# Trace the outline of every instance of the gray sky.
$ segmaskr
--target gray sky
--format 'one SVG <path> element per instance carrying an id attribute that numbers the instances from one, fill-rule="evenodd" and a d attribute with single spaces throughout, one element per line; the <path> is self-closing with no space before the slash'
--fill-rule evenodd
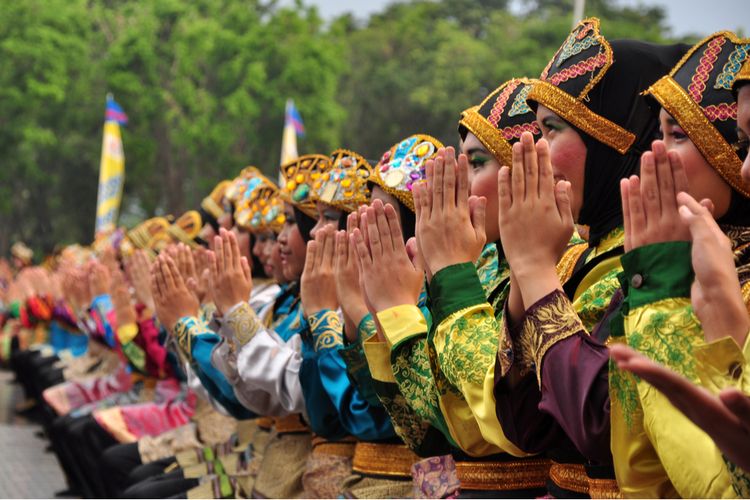
<path id="1" fill-rule="evenodd" d="M 623 5 L 660 5 L 666 7 L 668 24 L 673 28 L 673 33 L 678 36 L 689 33 L 694 33 L 706 35 L 723 29 L 736 30 L 742 29 L 745 36 L 750 36 L 750 0 L 617 0 Z M 329 18 L 345 12 L 352 12 L 360 19 L 365 18 L 370 14 L 383 9 L 391 0 L 305 0 L 306 3 L 317 5 L 323 18 Z M 291 0 L 285 0 L 281 3 L 291 3 Z"/>

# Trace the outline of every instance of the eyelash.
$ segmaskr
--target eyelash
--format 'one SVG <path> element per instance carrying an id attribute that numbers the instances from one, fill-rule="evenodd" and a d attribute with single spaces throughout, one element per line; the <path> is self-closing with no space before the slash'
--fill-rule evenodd
<path id="1" fill-rule="evenodd" d="M 469 159 L 469 164 L 475 169 L 483 167 L 489 160 L 487 158 L 479 157 L 473 157 Z"/>

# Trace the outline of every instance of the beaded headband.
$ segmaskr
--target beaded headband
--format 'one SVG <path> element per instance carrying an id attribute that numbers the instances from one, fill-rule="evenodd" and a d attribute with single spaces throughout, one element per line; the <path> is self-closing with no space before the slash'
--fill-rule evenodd
<path id="1" fill-rule="evenodd" d="M 440 141 L 430 136 L 422 134 L 415 134 L 404 139 L 393 146 L 385 152 L 374 169 L 369 181 L 379 186 L 385 191 L 398 199 L 411 210 L 415 211 L 412 191 L 414 184 L 426 179 L 425 168 L 425 162 L 435 157 L 439 148 L 445 147 Z"/>
<path id="2" fill-rule="evenodd" d="M 282 166 L 281 171 L 283 182 L 279 194 L 282 200 L 294 205 L 310 217 L 317 218 L 315 203 L 317 197 L 312 187 L 315 181 L 319 180 L 325 172 L 330 169 L 330 159 L 326 156 L 315 154 L 302 156 Z"/>
<path id="3" fill-rule="evenodd" d="M 623 154 L 627 152 L 636 139 L 635 135 L 612 121 L 590 110 L 586 105 L 589 92 L 599 83 L 613 63 L 613 51 L 611 45 L 600 33 L 600 21 L 596 18 L 588 18 L 580 22 L 572 31 L 542 73 L 539 80 L 533 86 L 527 98 L 548 108 L 567 121 L 597 140 Z"/>
<path id="4" fill-rule="evenodd" d="M 525 100 L 537 80 L 522 78 L 508 80 L 487 96 L 480 105 L 469 108 L 462 113 L 459 122 L 459 127 L 464 127 L 478 138 L 482 143 L 495 157 L 501 165 L 512 165 L 512 144 L 520 139 L 521 134 L 526 131 L 536 136 L 540 136 L 540 130 L 536 121 L 536 116 Z"/>
<path id="5" fill-rule="evenodd" d="M 337 149 L 330 156 L 331 167 L 325 172 L 312 185 L 318 200 L 331 206 L 351 213 L 360 206 L 369 202 L 370 194 L 367 183 L 372 173 L 372 167 L 364 157 L 351 151 L 343 149 Z"/>
<path id="6" fill-rule="evenodd" d="M 750 191 L 745 187 L 740 175 L 742 162 L 733 144 L 736 140 L 737 104 L 732 93 L 732 87 L 743 63 L 750 53 L 750 39 L 739 39 L 734 33 L 723 31 L 711 35 L 692 47 L 668 75 L 655 82 L 645 93 L 653 97 L 678 123 L 705 158 L 733 188 L 745 196 L 750 198 Z"/>

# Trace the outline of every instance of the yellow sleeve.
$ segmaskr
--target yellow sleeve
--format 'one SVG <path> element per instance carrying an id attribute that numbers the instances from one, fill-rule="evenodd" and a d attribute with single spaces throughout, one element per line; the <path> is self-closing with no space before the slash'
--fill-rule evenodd
<path id="1" fill-rule="evenodd" d="M 695 348 L 696 368 L 698 376 L 704 387 L 716 393 L 727 387 L 734 387 L 742 391 L 746 394 L 750 394 L 750 335 L 746 339 L 743 350 L 732 337 L 726 337 L 712 342 L 699 345 Z"/>

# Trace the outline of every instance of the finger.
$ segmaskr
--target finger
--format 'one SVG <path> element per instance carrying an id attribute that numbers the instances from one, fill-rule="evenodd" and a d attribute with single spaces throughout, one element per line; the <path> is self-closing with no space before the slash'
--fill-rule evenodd
<path id="1" fill-rule="evenodd" d="M 443 182 L 443 192 L 442 207 L 446 210 L 456 207 L 456 183 L 457 167 L 455 155 L 455 149 L 452 147 L 448 147 L 445 151 L 444 159 Z"/>
<path id="2" fill-rule="evenodd" d="M 356 227 L 349 239 L 349 244 L 355 248 L 359 263 L 362 269 L 368 272 L 372 266 L 372 260 L 370 252 L 366 246 L 360 229 Z"/>
<path id="3" fill-rule="evenodd" d="M 221 234 L 223 249 L 224 264 L 227 270 L 231 270 L 235 268 L 234 257 L 232 249 L 231 239 L 232 233 L 222 228 Z"/>
<path id="4" fill-rule="evenodd" d="M 431 202 L 431 191 L 426 183 L 418 183 L 416 187 L 419 193 L 419 216 L 420 224 L 426 224 L 430 220 L 431 216 L 432 207 Z"/>
<path id="5" fill-rule="evenodd" d="M 237 236 L 233 231 L 228 231 L 228 237 L 230 244 L 232 258 L 232 262 L 235 270 L 239 271 L 242 267 L 241 261 L 242 257 Z"/>
<path id="6" fill-rule="evenodd" d="M 405 247 L 407 254 L 415 269 L 424 275 L 424 264 L 423 260 L 419 251 L 418 245 L 415 237 L 411 237 L 406 243 Z"/>
<path id="7" fill-rule="evenodd" d="M 512 148 L 512 169 L 510 173 L 511 177 L 512 198 L 515 203 L 522 202 L 525 198 L 525 184 L 524 149 L 524 145 L 520 142 L 516 142 Z"/>
<path id="8" fill-rule="evenodd" d="M 358 226 L 361 231 L 361 234 L 364 240 L 365 245 L 369 248 L 369 240 L 367 228 L 367 221 L 365 216 L 368 206 L 360 206 L 358 213 L 358 219 L 359 223 Z"/>
<path id="9" fill-rule="evenodd" d="M 348 258 L 347 231 L 337 231 L 335 235 L 335 266 L 338 271 L 343 270 L 347 265 Z M 350 227 L 349 220 L 347 220 L 347 226 Z"/>
<path id="10" fill-rule="evenodd" d="M 470 195 L 469 168 L 468 155 L 462 154 L 458 156 L 457 177 L 457 181 L 456 204 L 459 209 L 463 211 L 468 210 L 468 199 Z"/>
<path id="11" fill-rule="evenodd" d="M 334 256 L 335 236 L 335 232 L 330 226 L 326 228 L 325 234 L 323 258 L 323 265 L 327 266 L 332 269 L 333 265 Z"/>
<path id="12" fill-rule="evenodd" d="M 184 283 L 177 267 L 176 262 L 172 259 L 168 257 L 166 261 L 166 279 L 171 281 L 168 281 L 168 285 L 175 289 L 181 288 L 184 284 Z"/>
<path id="13" fill-rule="evenodd" d="M 376 263 L 379 262 L 383 254 L 382 245 L 377 224 L 377 219 L 374 207 L 369 207 L 363 219 L 365 222 L 368 236 L 370 253 L 372 258 L 372 261 Z"/>
<path id="14" fill-rule="evenodd" d="M 498 186 L 498 200 L 499 220 L 501 221 L 505 220 L 512 205 L 512 200 L 511 173 L 509 166 L 502 166 L 498 172 L 497 180 Z"/>
<path id="15" fill-rule="evenodd" d="M 243 255 L 240 259 L 240 263 L 244 277 L 248 282 L 252 280 L 252 276 L 251 272 L 250 265 L 247 258 Z"/>
<path id="16" fill-rule="evenodd" d="M 373 203 L 373 209 L 375 210 L 376 222 L 379 239 L 381 243 L 383 254 L 387 258 L 391 258 L 394 250 L 394 245 L 392 240 L 390 228 L 386 217 L 383 204 L 381 200 L 375 200 Z"/>
<path id="17" fill-rule="evenodd" d="M 572 186 L 570 182 L 566 181 L 559 181 L 555 187 L 555 197 L 559 215 L 562 222 L 568 227 L 573 227 L 573 219 L 571 206 Z"/>
<path id="18" fill-rule="evenodd" d="M 303 270 L 303 275 L 309 277 L 313 271 L 315 267 L 316 263 L 316 256 L 318 249 L 318 242 L 315 240 L 310 240 L 307 244 L 305 264 Z"/>
<path id="19" fill-rule="evenodd" d="M 403 233 L 400 224 L 399 218 L 393 206 L 388 203 L 384 208 L 384 213 L 388 226 L 393 247 L 396 252 L 401 252 L 405 251 L 405 247 L 403 239 Z"/>
<path id="20" fill-rule="evenodd" d="M 218 273 L 223 272 L 225 268 L 226 264 L 225 265 L 224 248 L 223 239 L 219 236 L 215 236 L 214 241 L 214 248 L 213 252 L 215 256 L 215 260 Z"/>
<path id="21" fill-rule="evenodd" d="M 631 227 L 629 199 L 629 179 L 620 179 L 620 185 L 621 199 L 623 215 L 624 236 L 624 240 L 626 243 L 626 251 L 630 250 L 629 246 L 631 241 Z"/>
<path id="22" fill-rule="evenodd" d="M 476 197 L 472 196 L 470 204 L 470 210 L 471 220 L 475 233 L 476 240 L 483 243 L 486 241 L 485 227 L 486 211 L 487 198 L 483 197 Z"/>
<path id="23" fill-rule="evenodd" d="M 158 282 L 161 292 L 163 296 L 167 296 L 170 291 L 168 285 L 165 271 L 164 267 L 164 260 L 167 256 L 163 255 L 159 257 L 157 262 Z"/>
<path id="24" fill-rule="evenodd" d="M 443 209 L 443 200 L 444 182 L 445 166 L 444 149 L 441 149 L 435 160 L 433 180 L 432 191 L 432 202 L 433 212 L 441 213 Z"/>
<path id="25" fill-rule="evenodd" d="M 315 237 L 315 241 L 317 242 L 316 251 L 316 257 L 314 263 L 316 268 L 319 269 L 322 264 L 324 259 L 325 241 L 326 232 L 325 229 L 320 229 L 322 230 L 317 231 Z"/>
<path id="26" fill-rule="evenodd" d="M 346 231 L 348 235 L 352 234 L 353 230 L 359 226 L 359 212 L 357 211 L 348 215 L 347 220 L 347 227 Z"/>
<path id="27" fill-rule="evenodd" d="M 640 242 L 636 241 L 635 242 L 638 231 L 645 230 L 646 226 L 646 217 L 642 201 L 640 186 L 640 179 L 636 176 L 631 176 L 629 180 L 628 192 L 630 205 L 629 209 L 631 220 L 631 234 L 634 246 L 638 246 Z"/>
<path id="28" fill-rule="evenodd" d="M 655 153 L 647 152 L 642 155 L 641 161 L 640 180 L 640 196 L 642 203 L 645 219 L 645 224 L 652 223 L 661 217 L 661 204 L 659 186 L 659 181 L 657 177 Z"/>
<path id="29" fill-rule="evenodd" d="M 687 191 L 689 187 L 689 183 L 686 171 L 683 164 L 681 155 L 676 151 L 668 151 L 668 158 L 672 170 L 674 197 L 680 192 Z"/>
<path id="30" fill-rule="evenodd" d="M 536 145 L 536 149 L 539 175 L 538 184 L 539 182 L 538 191 L 539 195 L 541 196 L 545 194 L 554 193 L 555 189 L 555 184 L 554 175 L 551 163 L 549 148 L 549 142 L 545 139 L 540 139 Z"/>
<path id="31" fill-rule="evenodd" d="M 214 251 L 210 251 L 206 253 L 207 257 L 208 265 L 207 267 L 211 274 L 214 278 L 218 278 L 219 270 L 218 260 Z"/>
<path id="32" fill-rule="evenodd" d="M 521 137 L 521 142 L 523 146 L 524 159 L 525 187 L 525 192 L 524 199 L 528 199 L 531 196 L 538 197 L 539 189 L 538 183 L 539 181 L 539 170 L 537 154 L 532 133 L 524 132 Z"/>
<path id="33" fill-rule="evenodd" d="M 661 208 L 662 216 L 671 216 L 676 210 L 677 204 L 673 168 L 671 161 L 671 156 L 668 155 L 664 142 L 658 140 L 653 142 L 652 149 L 656 166 L 656 174 L 658 182 L 659 197 Z"/>

